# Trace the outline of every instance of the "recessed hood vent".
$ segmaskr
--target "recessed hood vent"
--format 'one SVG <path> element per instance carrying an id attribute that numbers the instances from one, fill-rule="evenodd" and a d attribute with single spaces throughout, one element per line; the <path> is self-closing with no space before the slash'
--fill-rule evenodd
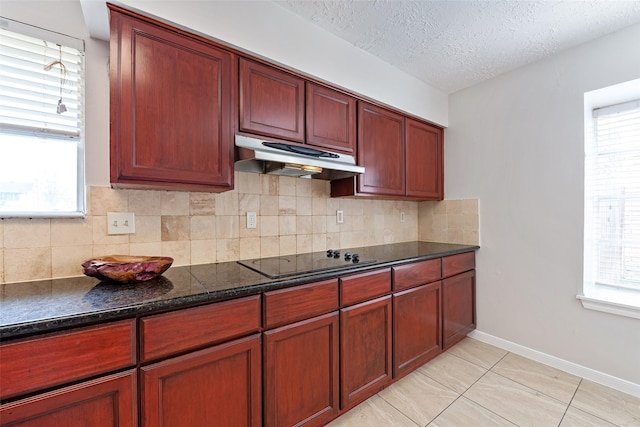
<path id="1" fill-rule="evenodd" d="M 289 176 L 300 177 L 310 177 L 329 180 L 351 177 L 365 172 L 364 167 L 356 166 L 354 156 L 278 142 L 273 142 L 237 134 L 234 139 L 237 150 L 235 169 L 239 171 Z"/>

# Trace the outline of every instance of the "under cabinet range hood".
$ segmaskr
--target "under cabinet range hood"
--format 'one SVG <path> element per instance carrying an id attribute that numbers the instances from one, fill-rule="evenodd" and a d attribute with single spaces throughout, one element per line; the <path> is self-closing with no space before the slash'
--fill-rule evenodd
<path id="1" fill-rule="evenodd" d="M 237 134 L 235 138 L 235 144 L 237 149 L 235 166 L 235 170 L 239 171 L 298 177 L 311 177 L 320 179 L 331 180 L 351 177 L 365 172 L 365 167 L 356 166 L 354 156 L 279 142 L 273 142 Z"/>

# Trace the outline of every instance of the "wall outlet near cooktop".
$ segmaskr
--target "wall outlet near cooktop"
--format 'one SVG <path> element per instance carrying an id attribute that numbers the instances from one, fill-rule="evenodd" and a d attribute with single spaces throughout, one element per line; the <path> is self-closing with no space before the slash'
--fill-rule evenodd
<path id="1" fill-rule="evenodd" d="M 344 223 L 344 212 L 341 210 L 337 210 L 336 215 L 336 221 L 339 225 L 340 224 Z"/>

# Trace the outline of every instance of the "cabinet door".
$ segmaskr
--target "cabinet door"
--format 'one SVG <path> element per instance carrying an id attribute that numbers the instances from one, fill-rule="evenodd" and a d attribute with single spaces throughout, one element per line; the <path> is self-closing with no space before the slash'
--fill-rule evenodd
<path id="1" fill-rule="evenodd" d="M 406 195 L 426 199 L 443 200 L 443 131 L 439 128 L 407 118 L 406 123 Z"/>
<path id="2" fill-rule="evenodd" d="M 147 427 L 166 426 L 175 426 L 206 427 L 215 425 L 226 426 L 261 426 L 261 338 L 258 334 L 253 336 L 178 357 L 141 368 L 141 403 L 142 425 Z"/>
<path id="3" fill-rule="evenodd" d="M 450 347 L 465 337 L 471 330 L 475 329 L 475 269 L 443 280 L 442 285 L 443 333 L 443 340 L 445 349 Z"/>
<path id="4" fill-rule="evenodd" d="M 341 408 L 348 408 L 380 391 L 391 378 L 392 372 L 391 321 L 391 295 L 346 308 L 341 310 L 340 328 L 341 386 Z"/>
<path id="5" fill-rule="evenodd" d="M 316 146 L 349 154 L 355 157 L 356 149 L 356 100 L 352 97 L 328 88 L 307 82 L 306 107 L 307 143 Z"/>
<path id="6" fill-rule="evenodd" d="M 393 294 L 394 377 L 404 374 L 423 364 L 440 353 L 442 348 L 441 331 L 441 282 L 437 282 Z"/>
<path id="7" fill-rule="evenodd" d="M 358 133 L 358 164 L 365 167 L 365 173 L 357 177 L 358 192 L 379 195 L 405 195 L 405 161 L 404 138 L 404 116 L 363 102 L 359 102 Z"/>
<path id="8" fill-rule="evenodd" d="M 0 421 L 3 426 L 42 427 L 89 427 L 132 427 L 137 426 L 137 409 L 136 405 L 137 393 L 135 370 L 112 375 L 45 393 L 7 404 L 0 405 Z"/>
<path id="9" fill-rule="evenodd" d="M 305 133 L 304 124 L 304 107 L 305 91 L 304 80 L 295 76 L 277 69 L 241 58 L 240 63 L 240 130 L 301 142 L 304 142 Z"/>
<path id="10" fill-rule="evenodd" d="M 265 426 L 323 425 L 339 412 L 338 313 L 334 312 L 269 331 L 264 333 L 264 378 Z"/>
<path id="11" fill-rule="evenodd" d="M 233 189 L 233 145 L 232 98 L 234 69 L 233 55 L 203 41 L 165 27 L 131 17 L 111 10 L 111 59 L 110 63 L 111 117 L 111 181 L 115 186 L 216 191 Z"/>

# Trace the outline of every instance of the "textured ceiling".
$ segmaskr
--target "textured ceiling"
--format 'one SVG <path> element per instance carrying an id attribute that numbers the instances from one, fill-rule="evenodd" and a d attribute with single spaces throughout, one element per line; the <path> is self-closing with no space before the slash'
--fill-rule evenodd
<path id="1" fill-rule="evenodd" d="M 345 40 L 446 93 L 451 93 L 574 46 L 640 22 L 640 0 L 472 0 L 281 0 L 276 3 Z"/>

